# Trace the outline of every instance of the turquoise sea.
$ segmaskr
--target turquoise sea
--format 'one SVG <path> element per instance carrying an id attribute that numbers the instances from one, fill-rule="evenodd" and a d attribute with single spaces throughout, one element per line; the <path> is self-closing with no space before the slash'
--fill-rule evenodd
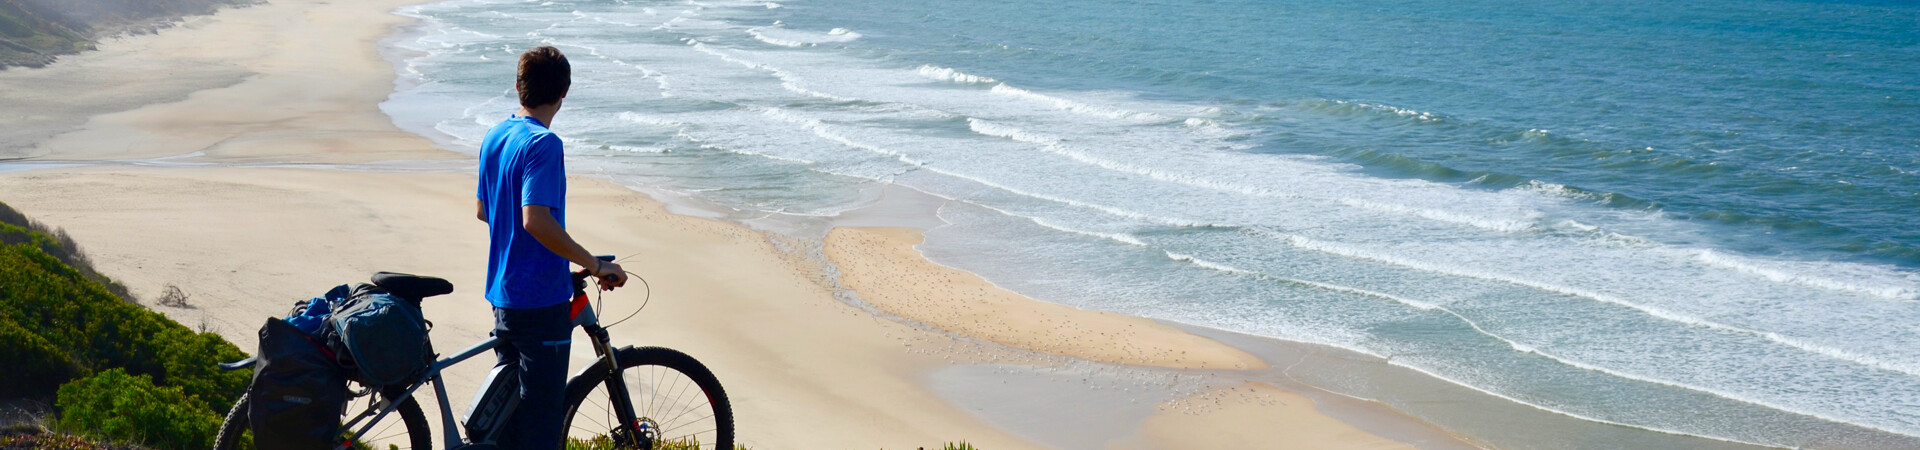
<path id="1" fill-rule="evenodd" d="M 1038 299 L 1261 336 L 1343 348 L 1546 415 L 1642 433 L 1785 447 L 1909 447 L 1920 443 L 1920 6 L 1911 2 L 1695 1 L 1492 1 L 1064 0 L 1042 2 L 930 1 L 453 0 L 401 9 L 421 24 L 388 42 L 402 78 L 386 109 L 399 124 L 463 150 L 516 108 L 510 82 L 516 53 L 536 45 L 557 45 L 573 59 L 576 83 L 554 128 L 567 140 L 571 171 L 609 176 L 652 192 L 723 208 L 734 218 L 825 217 L 873 203 L 889 184 L 946 199 L 923 252 Z M 1409 400 L 1355 387 L 1350 393 L 1423 415 Z M 1501 447 L 1498 426 L 1454 430 Z M 1607 448 L 1606 439 L 1565 435 L 1566 447 Z"/>

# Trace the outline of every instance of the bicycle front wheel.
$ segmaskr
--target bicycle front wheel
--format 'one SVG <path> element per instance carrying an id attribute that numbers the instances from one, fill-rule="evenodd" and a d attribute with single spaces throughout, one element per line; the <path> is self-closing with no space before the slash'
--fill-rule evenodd
<path id="1" fill-rule="evenodd" d="M 568 382 L 568 402 L 565 425 L 569 436 L 568 449 L 639 449 L 646 450 L 735 449 L 734 426 L 730 404 L 716 377 L 707 368 L 692 357 L 671 349 L 655 347 L 617 349 L 615 355 L 620 365 L 618 380 L 609 380 L 610 372 L 598 364 Z M 621 425 L 610 388 L 612 382 L 619 382 L 628 394 L 636 423 Z"/>
<path id="2" fill-rule="evenodd" d="M 373 433 L 363 438 L 354 448 L 399 449 L 432 449 L 431 434 L 427 420 L 421 409 L 412 398 L 406 398 L 394 411 L 399 421 L 390 420 L 375 428 Z M 254 448 L 276 448 L 274 445 L 254 445 L 247 412 L 250 402 L 249 396 L 244 393 L 226 416 L 215 440 L 214 450 L 240 450 Z M 367 407 L 372 401 L 372 396 L 366 396 L 348 403 L 348 415 L 360 411 L 356 407 Z"/>

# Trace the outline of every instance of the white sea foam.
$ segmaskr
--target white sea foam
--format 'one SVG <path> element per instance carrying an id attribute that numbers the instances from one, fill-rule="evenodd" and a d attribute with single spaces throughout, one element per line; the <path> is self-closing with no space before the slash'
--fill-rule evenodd
<path id="1" fill-rule="evenodd" d="M 1219 182 L 1214 180 L 1096 157 L 1064 145 L 1059 138 L 1036 134 L 970 117 L 968 122 L 971 129 L 977 133 L 1039 145 L 1046 151 L 1066 156 L 1080 162 L 1110 170 L 1145 176 L 1153 179 L 1219 191 L 1267 198 L 1305 198 L 1297 194 L 1278 192 L 1261 188 Z M 1505 233 L 1524 232 L 1535 228 L 1534 219 L 1540 216 L 1538 212 L 1526 211 L 1521 219 L 1504 219 L 1483 217 L 1430 208 L 1411 207 L 1392 203 L 1354 198 L 1334 198 L 1329 200 L 1353 207 L 1405 215 L 1410 215 L 1443 222 L 1458 224 Z"/>
<path id="2" fill-rule="evenodd" d="M 1748 441 L 1716 434 L 1683 431 L 1658 425 L 1634 424 L 1604 419 L 1592 416 L 1568 411 L 1564 409 L 1543 405 L 1535 401 L 1524 400 L 1463 381 L 1427 368 L 1408 364 L 1403 361 L 1397 361 L 1389 359 L 1387 363 L 1396 366 L 1406 368 L 1449 383 L 1539 410 L 1587 421 L 1621 427 L 1639 429 L 1680 436 L 1691 436 L 1727 442 L 1767 447 L 1788 448 L 1785 444 Z"/>
<path id="3" fill-rule="evenodd" d="M 599 146 L 603 149 L 631 153 L 667 153 L 670 149 L 663 147 L 642 147 L 607 144 Z"/>
<path id="4" fill-rule="evenodd" d="M 779 68 L 735 57 L 722 50 L 711 48 L 704 43 L 695 39 L 687 39 L 689 45 L 696 50 L 742 66 L 767 72 L 780 79 L 782 88 L 789 91 L 813 97 L 836 101 L 849 102 L 859 100 L 853 98 L 838 96 L 806 88 L 797 76 Z"/>
<path id="5" fill-rule="evenodd" d="M 1410 259 L 1386 253 L 1371 251 L 1354 246 L 1308 238 L 1304 236 L 1267 232 L 1263 233 L 1298 248 L 1358 259 L 1376 261 L 1428 272 L 1520 285 L 1550 292 L 1595 300 L 1627 307 L 1661 319 L 1688 325 L 1757 335 L 1763 333 L 1717 323 L 1655 307 L 1635 304 L 1612 296 L 1577 288 L 1533 281 L 1518 277 Z"/>
<path id="6" fill-rule="evenodd" d="M 1065 226 L 1044 218 L 1018 214 L 976 201 L 961 199 L 960 202 L 994 211 L 1007 216 L 1021 218 L 1042 227 L 1073 234 L 1111 240 L 1129 245 L 1140 247 L 1148 246 L 1148 244 L 1129 234 L 1092 231 Z"/>
<path id="7" fill-rule="evenodd" d="M 810 47 L 822 44 L 850 42 L 862 38 L 861 34 L 842 28 L 835 28 L 826 33 L 822 33 L 788 29 L 777 25 L 770 27 L 758 27 L 745 30 L 748 35 L 762 42 L 783 47 L 794 48 Z"/>
<path id="8" fill-rule="evenodd" d="M 1768 401 L 1705 387 L 1685 384 L 1616 370 L 1545 352 L 1534 346 L 1521 343 L 1488 330 L 1469 318 L 1441 305 L 1374 291 L 1275 275 L 1246 270 L 1180 253 L 1167 251 L 1166 256 L 1171 260 L 1189 263 L 1199 267 L 1230 274 L 1299 285 L 1341 293 L 1384 299 L 1425 311 L 1434 311 L 1450 315 L 1483 336 L 1502 342 L 1516 352 L 1533 354 L 1579 369 L 1604 373 L 1621 378 L 1708 393 L 1737 401 L 1777 408 L 1782 407 Z"/>
<path id="9" fill-rule="evenodd" d="M 1439 122 L 1440 118 L 1436 115 L 1432 113 L 1385 105 L 1360 103 L 1359 106 L 1377 110 L 1390 112 L 1397 115 L 1414 119 L 1425 122 Z"/>
<path id="10" fill-rule="evenodd" d="M 1776 333 L 1735 326 L 1655 306 L 1638 303 L 1615 296 L 1580 288 L 1532 280 L 1522 276 L 1497 273 L 1416 260 L 1348 245 L 1311 239 L 1303 236 L 1274 233 L 1269 231 L 1255 230 L 1260 233 L 1273 237 L 1298 248 L 1353 258 L 1380 262 L 1427 272 L 1507 283 L 1626 307 L 1666 321 L 1692 326 L 1759 337 L 1768 341 L 1804 351 L 1870 367 L 1920 376 L 1920 366 L 1907 362 L 1892 361 Z"/>
<path id="11" fill-rule="evenodd" d="M 798 48 L 813 45 L 807 42 L 782 39 L 768 36 L 760 31 L 762 28 L 751 28 L 745 32 L 757 40 L 770 44 L 792 48 Z"/>
<path id="12" fill-rule="evenodd" d="M 1540 216 L 1539 212 L 1527 211 L 1523 219 L 1508 219 L 1481 217 L 1438 209 L 1413 207 L 1379 201 L 1351 198 L 1342 198 L 1337 201 L 1343 204 L 1354 207 L 1396 213 L 1413 215 L 1433 220 L 1471 226 L 1477 228 L 1505 233 L 1514 233 L 1532 230 L 1537 226 L 1532 220 Z"/>
<path id="13" fill-rule="evenodd" d="M 1156 114 L 1109 107 L 1096 106 L 1059 97 L 1036 93 L 1028 90 L 1017 88 L 1002 83 L 996 85 L 991 89 L 992 93 L 1044 104 L 1059 109 L 1081 114 L 1117 120 L 1140 122 L 1165 122 L 1169 120 L 1165 117 Z"/>
<path id="14" fill-rule="evenodd" d="M 1818 263 L 1781 264 L 1764 262 L 1754 259 L 1708 250 L 1698 250 L 1693 258 L 1703 263 L 1759 276 L 1774 282 L 1806 286 L 1829 290 L 1862 294 L 1893 300 L 1920 300 L 1920 287 L 1905 277 L 1886 272 L 1878 273 L 1863 273 L 1870 270 L 1858 266 Z M 1842 280 L 1821 276 L 1813 273 L 1852 275 L 1854 280 Z"/>
<path id="15" fill-rule="evenodd" d="M 927 65 L 922 65 L 917 69 L 917 73 L 923 76 L 937 80 L 968 84 L 986 84 L 997 83 L 997 79 L 987 77 L 968 74 L 949 68 Z"/>
<path id="16" fill-rule="evenodd" d="M 1442 117 L 1433 113 L 1381 104 L 1376 104 L 1338 100 L 1318 100 L 1309 104 L 1329 105 L 1325 108 L 1339 111 L 1348 111 L 1382 113 L 1428 123 L 1442 122 Z"/>
<path id="17" fill-rule="evenodd" d="M 1562 221 L 1559 225 L 1582 232 L 1591 233 L 1599 230 L 1598 226 L 1589 225 L 1570 219 Z"/>
<path id="18" fill-rule="evenodd" d="M 1515 189 L 1547 196 L 1577 200 L 1588 201 L 1597 200 L 1596 195 L 1572 189 L 1564 185 L 1534 180 L 1530 180 L 1526 185 L 1516 186 Z"/>
<path id="19" fill-rule="evenodd" d="M 834 131 L 832 127 L 816 119 L 799 116 L 787 111 L 776 109 L 767 109 L 765 114 L 785 122 L 803 126 L 821 138 L 840 143 L 848 147 L 895 157 L 901 161 L 937 173 L 970 181 L 1016 195 L 1097 211 L 1119 217 L 1166 225 L 1185 227 L 1201 227 L 1224 226 L 1178 218 L 1152 215 L 1107 205 L 1082 201 L 1018 188 L 985 177 L 975 176 L 937 167 L 929 166 L 926 162 L 895 150 L 860 142 Z"/>
<path id="20" fill-rule="evenodd" d="M 968 118 L 969 127 L 976 133 L 1039 145 L 1046 151 L 1068 157 L 1079 162 L 1109 170 L 1145 176 L 1153 179 L 1209 189 L 1263 197 L 1292 198 L 1296 196 L 1272 192 L 1262 189 L 1216 182 L 1202 178 L 1172 173 L 1162 170 L 1097 157 L 1064 145 L 1059 138 L 1027 132 L 1019 129 L 974 118 Z"/>
<path id="21" fill-rule="evenodd" d="M 686 123 L 646 115 L 630 111 L 624 111 L 616 115 L 619 119 L 638 124 L 655 126 L 678 129 L 685 127 Z"/>

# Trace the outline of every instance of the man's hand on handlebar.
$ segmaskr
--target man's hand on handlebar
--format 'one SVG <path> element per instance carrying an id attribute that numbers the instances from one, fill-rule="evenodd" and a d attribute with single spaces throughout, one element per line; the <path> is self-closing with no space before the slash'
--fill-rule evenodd
<path id="1" fill-rule="evenodd" d="M 613 262 L 599 261 L 596 267 L 596 271 L 593 275 L 601 290 L 605 291 L 624 286 L 628 279 L 628 275 L 624 271 L 621 266 Z"/>

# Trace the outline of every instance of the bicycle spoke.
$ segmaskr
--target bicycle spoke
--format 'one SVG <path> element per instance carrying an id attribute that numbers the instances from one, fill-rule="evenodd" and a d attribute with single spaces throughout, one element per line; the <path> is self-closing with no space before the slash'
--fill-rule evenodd
<path id="1" fill-rule="evenodd" d="M 610 425 L 607 424 L 610 422 L 599 422 L 595 424 L 604 428 L 611 429 Z M 593 416 L 587 416 L 587 420 L 594 420 Z M 576 429 L 580 425 L 575 425 Z M 578 416 L 578 414 L 575 415 Z"/>
<path id="2" fill-rule="evenodd" d="M 389 438 L 400 436 L 405 434 L 403 429 L 403 432 L 399 433 L 395 433 L 387 434 L 372 438 L 364 439 L 363 438 L 362 442 L 378 442 L 383 441 Z"/>
<path id="3" fill-rule="evenodd" d="M 613 409 L 605 405 L 611 404 L 611 389 L 603 388 L 607 396 L 609 401 L 603 403 L 602 409 L 605 422 L 606 433 L 611 433 L 620 426 L 618 424 L 620 421 Z"/>
<path id="4" fill-rule="evenodd" d="M 658 367 L 649 367 L 652 374 L 652 383 L 642 388 L 647 389 L 648 404 L 645 409 L 646 416 L 650 417 L 654 415 L 658 397 L 658 388 L 660 385 L 660 377 L 663 370 Z"/>
<path id="5" fill-rule="evenodd" d="M 610 437 L 633 425 L 619 420 L 617 408 L 631 408 L 642 424 L 649 425 L 646 435 L 651 437 L 656 446 L 671 444 L 681 445 L 672 448 L 720 449 L 731 435 L 724 404 L 716 404 L 716 393 L 704 380 L 707 374 L 693 375 L 671 358 L 661 363 L 659 352 L 651 352 L 639 357 L 639 362 L 612 373 L 612 377 L 589 391 L 586 397 L 575 399 L 569 432 L 578 438 L 589 439 Z M 612 399 L 614 390 L 625 390 L 627 404 L 620 404 Z M 595 416 L 605 416 L 606 423 L 596 423 L 601 419 Z M 596 406 L 601 412 L 592 412 Z M 619 388 L 611 383 L 621 383 Z"/>
<path id="6" fill-rule="evenodd" d="M 675 392 L 673 398 L 660 406 L 664 407 L 673 407 L 677 405 L 681 394 L 684 393 L 686 386 L 692 386 L 690 380 L 684 385 L 680 384 L 683 379 L 674 379 L 674 386 L 668 389 Z M 665 414 L 658 414 L 666 412 L 665 410 L 656 410 L 654 417 L 658 417 Z"/>
<path id="7" fill-rule="evenodd" d="M 687 414 L 703 408 L 697 406 L 688 408 L 668 421 L 668 423 L 678 423 L 679 418 Z M 707 414 L 709 415 L 694 420 L 698 421 L 713 417 L 712 413 Z M 701 405 L 704 406 L 711 406 L 709 405 Z M 706 409 L 711 410 L 710 408 L 704 408 Z"/>
<path id="8" fill-rule="evenodd" d="M 606 431 L 586 428 L 579 425 L 573 425 L 572 428 L 587 432 L 590 436 L 597 436 L 609 433 Z"/>
<path id="9" fill-rule="evenodd" d="M 604 412 L 611 412 L 610 402 L 604 402 L 596 400 L 589 396 L 589 399 L 594 401 L 594 405 L 600 408 Z"/>
<path id="10" fill-rule="evenodd" d="M 709 414 L 702 417 L 695 420 L 695 421 L 673 426 L 673 427 L 663 429 L 661 432 L 664 435 L 668 431 L 682 427 L 689 424 L 693 424 L 700 423 L 700 421 L 713 417 L 713 414 Z"/>
<path id="11" fill-rule="evenodd" d="M 691 433 L 685 435 L 689 438 L 696 436 L 710 436 L 717 432 L 717 428 L 709 428 L 699 432 Z M 693 439 L 701 442 L 708 442 L 712 439 Z M 686 438 L 680 438 L 683 439 L 688 439 Z"/>
<path id="12" fill-rule="evenodd" d="M 660 369 L 654 368 L 649 369 L 655 373 L 650 384 L 637 386 L 637 390 L 644 391 L 645 402 L 636 413 L 642 416 L 648 417 L 652 417 L 660 403 L 659 394 L 660 384 L 662 380 L 658 373 Z"/>
<path id="13" fill-rule="evenodd" d="M 669 405 L 677 408 L 680 404 L 680 400 L 688 387 L 696 387 L 696 385 L 689 380 L 685 385 L 680 387 L 677 392 L 675 392 L 673 399 Z"/>

